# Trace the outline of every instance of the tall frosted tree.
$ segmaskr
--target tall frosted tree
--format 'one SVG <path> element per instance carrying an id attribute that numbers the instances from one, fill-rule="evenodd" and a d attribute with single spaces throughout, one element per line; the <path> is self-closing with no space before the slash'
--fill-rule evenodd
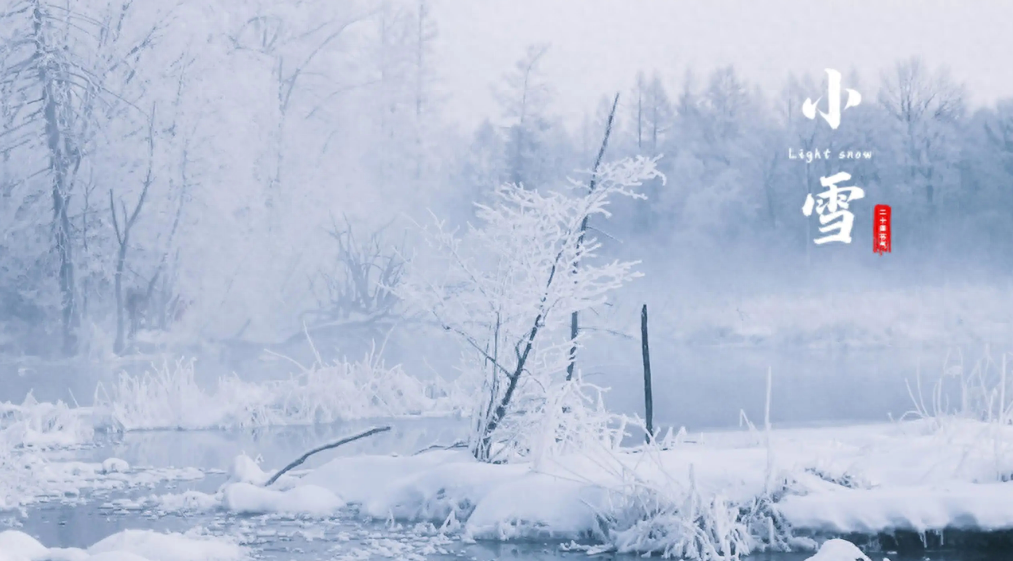
<path id="1" fill-rule="evenodd" d="M 506 127 L 506 160 L 510 181 L 533 187 L 547 176 L 546 164 L 547 152 L 553 148 L 545 144 L 551 125 L 547 117 L 548 105 L 551 98 L 551 89 L 542 72 L 542 66 L 548 51 L 547 45 L 533 45 L 528 48 L 524 56 L 518 60 L 513 69 L 505 78 L 503 88 L 498 92 Z"/>
<path id="2" fill-rule="evenodd" d="M 3 23 L 8 39 L 2 52 L 3 90 L 3 112 L 6 128 L 2 146 L 4 157 L 15 169 L 7 169 L 7 190 L 18 191 L 21 216 L 27 220 L 50 224 L 53 267 L 57 281 L 63 353 L 72 355 L 77 349 L 81 307 L 75 255 L 83 243 L 81 222 L 89 220 L 88 214 L 79 215 L 83 174 L 89 171 L 99 129 L 107 121 L 132 110 L 126 90 L 137 75 L 135 66 L 152 43 L 158 29 L 127 39 L 125 31 L 132 11 L 130 3 L 97 2 L 61 5 L 39 0 L 26 0 L 9 3 Z M 41 220 L 41 192 L 48 192 L 50 221 Z"/>

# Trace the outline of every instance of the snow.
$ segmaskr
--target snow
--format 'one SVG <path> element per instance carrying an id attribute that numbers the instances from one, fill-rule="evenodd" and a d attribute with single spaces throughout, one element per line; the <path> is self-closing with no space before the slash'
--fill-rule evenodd
<path id="1" fill-rule="evenodd" d="M 102 462 L 101 473 L 105 474 L 116 473 L 124 473 L 130 470 L 129 465 L 126 461 L 116 458 L 108 458 Z"/>
<path id="2" fill-rule="evenodd" d="M 46 555 L 48 550 L 33 538 L 19 531 L 5 531 L 0 533 L 0 561 L 29 561 L 40 558 Z"/>
<path id="3" fill-rule="evenodd" d="M 0 531 L 0 561 L 220 561 L 240 561 L 249 558 L 246 550 L 229 540 L 198 535 L 192 532 L 185 534 L 165 534 L 147 530 L 127 530 L 110 536 L 84 550 L 75 548 L 47 548 L 27 534 L 14 530 Z"/>
<path id="4" fill-rule="evenodd" d="M 304 514 L 314 516 L 325 516 L 332 515 L 345 504 L 339 497 L 327 489 L 312 485 L 302 485 L 286 491 L 279 491 L 246 483 L 235 483 L 226 486 L 223 491 L 223 505 L 230 511 L 241 514 L 260 514 L 271 513 Z"/>
<path id="5" fill-rule="evenodd" d="M 614 548 L 644 546 L 634 535 L 659 524 L 692 543 L 700 519 L 682 519 L 689 505 L 730 532 L 755 522 L 740 513 L 749 507 L 756 516 L 778 515 L 799 535 L 833 536 L 853 532 L 872 535 L 895 530 L 929 531 L 955 528 L 986 531 L 1013 529 L 1013 515 L 1003 506 L 1013 501 L 1013 483 L 1003 482 L 1013 470 L 1013 454 L 1005 454 L 1006 443 L 1013 443 L 1013 427 L 950 418 L 941 428 L 935 420 L 834 428 L 773 430 L 769 436 L 756 431 L 711 432 L 659 447 L 557 456 L 534 463 L 488 464 L 475 461 L 467 452 L 439 450 L 411 456 L 359 456 L 334 459 L 291 483 L 293 490 L 326 488 L 374 519 L 395 519 L 462 528 L 464 537 L 475 539 L 583 539 L 614 540 Z M 786 542 L 797 548 L 811 542 L 794 537 Z M 771 505 L 769 515 L 755 509 L 766 499 Z M 765 547 L 759 535 L 752 536 L 752 548 Z"/>
<path id="6" fill-rule="evenodd" d="M 195 468 L 148 468 L 131 470 L 123 460 L 112 458 L 100 463 L 62 460 L 48 457 L 34 450 L 12 452 L 5 457 L 0 454 L 0 511 L 12 510 L 45 500 L 75 501 L 87 492 L 93 494 L 123 489 L 150 487 L 166 482 L 192 481 L 204 478 L 204 472 Z"/>
<path id="7" fill-rule="evenodd" d="M 847 541 L 839 539 L 833 539 L 825 542 L 816 554 L 808 558 L 806 561 L 872 561 L 866 555 L 853 544 Z"/>
<path id="8" fill-rule="evenodd" d="M 192 490 L 177 494 L 170 493 L 158 496 L 153 495 L 143 504 L 130 505 L 138 510 L 148 503 L 152 503 L 158 512 L 165 513 L 206 512 L 214 510 L 221 506 L 221 501 L 218 496 Z M 125 509 L 129 505 L 123 505 Z"/>
<path id="9" fill-rule="evenodd" d="M 330 489 L 350 503 L 365 503 L 383 490 L 392 489 L 400 478 L 420 475 L 432 467 L 451 462 L 460 462 L 471 463 L 469 453 L 461 451 L 434 451 L 406 457 L 392 456 L 364 455 L 334 460 L 318 468 L 302 479 L 303 483 L 316 485 Z"/>
<path id="10" fill-rule="evenodd" d="M 87 408 L 73 408 L 59 401 L 55 403 L 38 402 L 30 391 L 20 405 L 8 402 L 0 403 L 0 447 L 47 449 L 72 447 L 92 442 L 94 435 L 93 424 L 91 420 L 91 410 Z"/>
<path id="11" fill-rule="evenodd" d="M 152 561 L 230 561 L 246 559 L 247 555 L 243 548 L 225 539 L 183 534 L 165 534 L 148 530 L 127 530 L 108 537 L 88 548 L 89 554 L 120 552 L 132 553 Z"/>
<path id="12" fill-rule="evenodd" d="M 351 513 L 373 519 L 424 523 L 460 538 L 479 540 L 576 540 L 615 552 L 670 552 L 691 557 L 708 543 L 723 544 L 724 550 L 760 550 L 771 547 L 814 548 L 820 539 L 847 534 L 873 535 L 901 530 L 928 532 L 949 529 L 992 531 L 1013 529 L 1013 513 L 1002 506 L 1013 502 L 1013 425 L 942 416 L 918 420 L 843 427 L 721 431 L 663 439 L 658 445 L 618 448 L 608 444 L 553 448 L 528 460 L 502 464 L 481 463 L 463 449 L 435 449 L 408 456 L 362 455 L 335 458 L 314 469 L 289 472 L 270 488 L 263 487 L 273 471 L 258 457 L 240 454 L 229 465 L 227 481 L 213 494 L 193 490 L 110 501 L 105 507 L 154 514 L 194 512 L 281 515 L 321 520 Z M 132 466 L 115 456 L 96 462 L 68 461 L 65 454 L 19 440 L 33 412 L 59 411 L 36 403 L 9 409 L 18 413 L 0 434 L 5 438 L 0 454 L 0 506 L 11 510 L 42 500 L 78 501 L 83 493 L 99 493 L 204 477 L 198 469 L 155 469 Z M 36 560 L 41 554 L 53 559 L 129 561 L 200 561 L 204 559 L 241 559 L 235 545 L 196 536 L 122 532 L 85 550 L 48 550 L 18 531 L 0 535 L 0 561 Z M 820 561 L 854 561 L 843 542 L 830 540 L 813 559 Z M 770 542 L 766 527 L 772 516 L 792 532 Z M 64 434 L 69 423 L 38 424 Z"/>
<path id="13" fill-rule="evenodd" d="M 467 522 L 465 529 L 467 535 L 475 539 L 498 539 L 503 540 L 533 538 L 572 538 L 590 535 L 596 524 L 596 514 L 607 509 L 607 496 L 602 488 L 540 473 L 528 473 L 497 486 L 483 497 Z"/>
<path id="14" fill-rule="evenodd" d="M 842 534 L 850 533 L 871 534 L 901 530 L 924 532 L 931 530 L 952 529 L 984 531 L 1007 530 L 1013 528 L 1013 514 L 1007 505 L 1013 504 L 1013 485 L 1007 483 L 975 484 L 956 482 L 949 484 L 934 486 L 912 486 L 872 489 L 844 489 L 825 493 L 788 497 L 778 508 L 796 526 L 827 533 Z"/>
<path id="15" fill-rule="evenodd" d="M 241 454 L 234 459 L 229 472 L 230 480 L 235 482 L 250 483 L 257 485 L 262 485 L 268 481 L 270 474 L 263 472 L 256 461 L 245 454 Z"/>

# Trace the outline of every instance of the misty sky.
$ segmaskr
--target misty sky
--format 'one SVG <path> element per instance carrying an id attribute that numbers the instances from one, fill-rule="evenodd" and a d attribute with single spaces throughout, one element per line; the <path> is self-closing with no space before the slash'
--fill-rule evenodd
<path id="1" fill-rule="evenodd" d="M 918 54 L 932 66 L 943 65 L 968 88 L 973 104 L 988 103 L 1013 94 L 1013 77 L 1006 54 L 1013 52 L 1013 2 L 997 0 L 952 1 L 898 1 L 854 0 L 843 2 L 780 0 L 757 2 L 732 1 L 592 0 L 433 0 L 440 36 L 440 71 L 445 87 L 453 93 L 451 117 L 467 123 L 496 112 L 491 88 L 532 43 L 552 44 L 544 68 L 556 89 L 556 109 L 574 120 L 595 104 L 601 95 L 619 88 L 627 92 L 638 69 L 658 69 L 674 88 L 689 66 L 698 72 L 733 63 L 741 75 L 770 93 L 776 93 L 789 72 L 819 74 L 827 67 L 859 72 L 866 84 L 876 82 L 882 70 L 896 60 Z"/>

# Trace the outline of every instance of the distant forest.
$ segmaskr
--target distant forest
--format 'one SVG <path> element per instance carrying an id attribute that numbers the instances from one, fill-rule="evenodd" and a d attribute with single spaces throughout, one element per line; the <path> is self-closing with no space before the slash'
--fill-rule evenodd
<path id="1" fill-rule="evenodd" d="M 0 121 L 0 352 L 18 355 L 104 355 L 137 352 L 144 344 L 181 345 L 204 340 L 280 341 L 322 324 L 374 321 L 397 304 L 376 282 L 396 282 L 413 245 L 412 229 L 437 217 L 462 226 L 502 182 L 540 190 L 567 189 L 567 179 L 591 169 L 615 92 L 621 96 L 605 159 L 663 154 L 657 165 L 666 178 L 645 184 L 646 201 L 625 201 L 599 229 L 607 253 L 643 260 L 648 271 L 707 284 L 708 275 L 721 275 L 724 283 L 749 274 L 793 281 L 802 270 L 824 275 L 886 263 L 899 274 L 940 279 L 957 271 L 1008 272 L 1013 233 L 1013 99 L 975 109 L 962 85 L 944 70 L 917 58 L 885 62 L 881 77 L 844 73 L 843 86 L 861 91 L 864 102 L 845 111 L 838 130 L 802 116 L 801 103 L 827 94 L 824 69 L 785 79 L 781 94 L 765 95 L 731 69 L 644 69 L 632 84 L 618 84 L 581 123 L 568 123 L 553 111 L 566 87 L 541 71 L 553 48 L 532 45 L 494 87 L 500 110 L 470 131 L 452 123 L 455 92 L 445 89 L 435 48 L 440 28 L 424 0 L 370 2 L 217 0 L 195 3 L 18 0 L 8 2 L 0 22 Z M 851 246 L 814 247 L 816 221 L 801 214 L 807 192 L 819 192 L 819 177 L 846 170 L 867 195 L 851 206 L 856 218 Z M 894 207 L 894 254 L 880 258 L 871 252 L 873 205 Z M 871 159 L 802 161 L 789 159 L 789 150 L 872 151 Z"/>

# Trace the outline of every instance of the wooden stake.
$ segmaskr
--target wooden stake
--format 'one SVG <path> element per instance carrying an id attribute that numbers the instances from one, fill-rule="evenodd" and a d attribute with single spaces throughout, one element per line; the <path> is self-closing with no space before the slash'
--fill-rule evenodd
<path id="1" fill-rule="evenodd" d="M 654 437 L 653 418 L 653 404 L 648 336 L 648 319 L 647 306 L 645 303 L 642 308 L 641 317 L 641 326 L 642 348 L 644 375 L 645 411 L 647 433 L 646 440 L 649 444 Z"/>

